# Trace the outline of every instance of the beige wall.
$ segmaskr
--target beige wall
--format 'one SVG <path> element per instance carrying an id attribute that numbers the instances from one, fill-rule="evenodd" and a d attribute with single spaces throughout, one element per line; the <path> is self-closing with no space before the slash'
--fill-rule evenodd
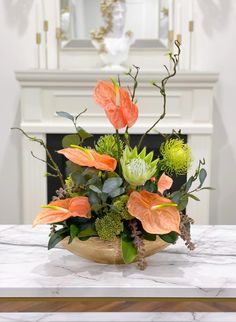
<path id="1" fill-rule="evenodd" d="M 236 71 L 235 57 L 236 43 L 236 0 L 195 0 L 196 6 L 195 11 L 194 60 L 194 70 L 211 71 L 220 71 L 220 80 L 215 92 L 214 115 L 215 128 L 213 150 L 213 165 L 212 184 L 217 190 L 212 193 L 211 204 L 211 222 L 218 224 L 236 224 L 235 214 L 234 197 L 236 193 L 235 183 L 236 171 L 236 130 L 235 126 L 236 114 L 236 83 L 235 79 Z M 21 219 L 20 206 L 21 175 L 20 164 L 21 156 L 20 139 L 19 135 L 9 130 L 12 125 L 19 125 L 20 118 L 19 113 L 19 88 L 14 76 L 14 70 L 32 68 L 36 66 L 34 39 L 35 21 L 34 17 L 33 0 L 1 0 L 0 5 L 0 73 L 1 118 L 0 135 L 0 177 L 1 181 L 0 200 L 1 210 L 0 223 L 20 223 Z M 87 58 L 85 54 L 79 55 L 73 52 L 74 65 L 80 66 Z M 50 66 L 55 67 L 55 49 L 50 55 Z M 139 61 L 145 65 L 145 57 L 140 54 Z M 53 30 L 50 35 L 53 40 Z"/>

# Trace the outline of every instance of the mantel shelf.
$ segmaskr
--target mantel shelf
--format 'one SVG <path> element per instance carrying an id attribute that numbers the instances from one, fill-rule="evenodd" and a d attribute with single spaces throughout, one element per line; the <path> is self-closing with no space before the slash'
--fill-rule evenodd
<path id="1" fill-rule="evenodd" d="M 65 81 L 68 86 L 76 85 L 76 83 L 82 84 L 93 83 L 100 79 L 108 79 L 112 75 L 117 75 L 118 72 L 99 69 L 64 70 L 41 70 L 31 69 L 33 70 L 17 71 L 16 76 L 22 87 L 26 86 L 33 87 L 41 85 L 44 86 L 54 86 L 55 84 L 58 86 L 65 86 Z M 219 76 L 218 73 L 210 72 L 185 72 L 181 71 L 172 79 L 170 80 L 169 87 L 184 86 L 190 88 L 212 88 L 217 81 Z M 159 82 L 166 74 L 165 72 L 158 70 L 141 70 L 139 78 L 140 83 L 147 83 L 147 86 L 150 86 L 149 81 L 152 80 Z M 128 77 L 121 74 L 121 78 L 122 82 L 126 83 L 130 81 Z"/>

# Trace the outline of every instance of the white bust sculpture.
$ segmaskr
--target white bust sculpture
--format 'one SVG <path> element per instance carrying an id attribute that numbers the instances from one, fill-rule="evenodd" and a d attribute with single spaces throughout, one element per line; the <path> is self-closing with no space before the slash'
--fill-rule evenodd
<path id="1" fill-rule="evenodd" d="M 92 31 L 91 34 L 92 43 L 98 51 L 102 61 L 104 64 L 104 68 L 109 69 L 118 70 L 122 70 L 126 68 L 122 64 L 127 60 L 130 46 L 134 41 L 133 33 L 130 31 L 124 33 L 125 20 L 126 16 L 126 5 L 125 0 L 103 0 L 100 5 L 103 18 L 106 24 L 97 31 Z"/>

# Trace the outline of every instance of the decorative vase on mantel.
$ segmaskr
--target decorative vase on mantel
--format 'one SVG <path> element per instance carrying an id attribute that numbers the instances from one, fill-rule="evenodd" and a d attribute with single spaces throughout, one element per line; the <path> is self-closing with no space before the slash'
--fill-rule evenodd
<path id="1" fill-rule="evenodd" d="M 126 15 L 126 4 L 125 0 L 103 0 L 100 6 L 102 15 L 105 22 L 104 26 L 100 27 L 100 29 L 96 31 L 91 31 L 91 39 L 92 43 L 97 50 L 101 59 L 103 63 L 103 68 L 116 71 L 121 71 L 127 69 L 124 65 L 128 58 L 130 46 L 134 43 L 134 34 L 130 31 L 124 32 L 125 21 Z"/>

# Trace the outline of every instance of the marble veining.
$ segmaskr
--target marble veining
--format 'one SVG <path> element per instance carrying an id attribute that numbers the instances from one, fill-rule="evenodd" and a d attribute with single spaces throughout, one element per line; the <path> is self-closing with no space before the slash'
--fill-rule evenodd
<path id="1" fill-rule="evenodd" d="M 60 247 L 47 251 L 47 245 L 49 230 L 49 226 L 40 226 L 34 229 L 30 226 L 24 225 L 8 226 L 0 226 L 0 297 L 114 297 L 216 297 L 221 298 L 236 297 L 236 226 L 193 226 L 192 233 L 193 239 L 197 245 L 196 250 L 192 252 L 188 251 L 180 239 L 175 245 L 153 256 L 148 258 L 148 268 L 144 271 L 138 271 L 136 264 L 128 265 L 104 265 L 91 262 L 75 256 Z"/>
<path id="2" fill-rule="evenodd" d="M 79 322 L 145 322 L 213 322 L 236 322 L 236 313 L 148 313 L 142 313 L 137 313 L 4 313 L 0 313 L 0 322 Z"/>

